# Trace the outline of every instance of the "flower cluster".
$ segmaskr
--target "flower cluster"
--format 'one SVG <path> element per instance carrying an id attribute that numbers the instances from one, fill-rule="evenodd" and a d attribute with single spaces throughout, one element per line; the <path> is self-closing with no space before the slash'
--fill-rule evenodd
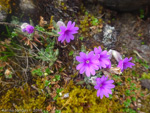
<path id="1" fill-rule="evenodd" d="M 22 33 L 23 32 L 28 32 L 26 33 L 30 34 L 34 32 L 34 27 L 30 25 L 27 23 L 23 23 L 21 26 Z"/>
<path id="2" fill-rule="evenodd" d="M 114 50 L 109 50 L 108 53 L 105 49 L 103 52 L 100 46 L 97 49 L 96 47 L 93 49 L 95 50 L 88 53 L 80 52 L 80 56 L 76 56 L 76 59 L 79 63 L 76 68 L 76 69 L 80 71 L 80 75 L 81 74 L 85 73 L 87 77 L 89 77 L 96 74 L 96 70 L 103 69 L 110 69 L 110 71 L 114 70 L 112 71 L 119 73 L 119 74 L 129 67 L 129 68 L 133 68 L 131 67 L 135 65 L 131 62 L 132 57 L 128 59 L 129 58 L 122 59 L 122 57 L 119 52 L 118 52 Z M 73 22 L 69 21 L 66 27 L 63 22 L 59 21 L 57 22 L 57 26 L 59 26 L 60 30 L 61 31 L 57 33 L 59 34 L 58 41 L 61 41 L 61 43 L 65 41 L 68 43 L 71 41 L 69 40 L 74 40 L 74 38 L 73 34 L 79 33 L 78 32 L 79 28 L 77 27 L 75 27 L 75 22 L 71 23 Z M 97 97 L 101 96 L 99 97 L 102 99 L 104 95 L 107 97 L 109 97 L 109 94 L 113 94 L 112 93 L 111 89 L 115 87 L 115 85 L 111 84 L 115 81 L 111 80 L 108 80 L 108 77 L 104 75 L 100 78 L 99 77 L 94 80 L 96 82 L 92 83 L 96 86 L 94 87 L 97 91 Z M 115 58 L 118 63 L 117 69 L 111 66 L 111 62 L 110 60 L 112 56 Z M 119 67 L 119 71 L 118 69 Z"/>
<path id="3" fill-rule="evenodd" d="M 108 51 L 102 51 L 101 47 L 99 46 L 97 49 L 95 46 L 94 51 L 92 51 L 88 54 L 81 52 L 80 51 L 80 56 L 76 56 L 76 60 L 80 62 L 81 63 L 77 65 L 76 69 L 79 70 L 80 70 L 80 74 L 83 74 L 85 72 L 88 77 L 90 77 L 90 73 L 93 75 L 95 75 L 95 70 L 96 70 L 104 68 L 110 68 L 111 66 L 111 64 L 108 53 L 106 52 Z"/>
<path id="4" fill-rule="evenodd" d="M 118 66 L 116 67 L 120 68 L 121 73 L 122 72 L 129 67 L 129 68 L 133 68 L 131 67 L 134 66 L 134 63 L 128 62 L 131 61 L 132 57 L 128 59 L 129 58 L 122 59 L 122 58 L 119 52 L 115 51 L 116 50 L 111 50 L 107 52 L 105 49 L 103 52 L 100 46 L 97 49 L 95 46 L 94 51 L 89 52 L 88 54 L 81 52 L 80 51 L 80 56 L 76 56 L 76 60 L 81 63 L 79 63 L 76 68 L 78 70 L 80 70 L 80 74 L 83 74 L 85 71 L 86 76 L 89 77 L 91 76 L 89 75 L 94 75 L 96 74 L 95 70 L 107 68 L 109 68 L 113 69 L 113 67 L 111 67 L 111 62 L 110 60 L 113 55 L 118 62 Z M 113 94 L 112 93 L 111 89 L 115 87 L 115 85 L 111 84 L 115 81 L 111 80 L 108 80 L 108 77 L 104 75 L 100 78 L 96 78 L 94 85 L 96 86 L 94 88 L 99 91 L 97 91 L 97 97 L 101 96 L 100 97 L 102 100 L 103 96 L 104 94 L 107 97 L 109 97 L 109 94 Z"/>

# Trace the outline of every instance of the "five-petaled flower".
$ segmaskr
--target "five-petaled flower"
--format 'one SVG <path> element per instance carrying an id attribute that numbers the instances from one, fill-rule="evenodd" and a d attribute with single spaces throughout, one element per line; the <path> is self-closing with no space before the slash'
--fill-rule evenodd
<path id="1" fill-rule="evenodd" d="M 98 70 L 99 69 L 98 65 L 99 63 L 98 56 L 93 54 L 95 53 L 92 51 L 91 52 L 87 54 L 83 52 L 80 52 L 80 56 L 76 56 L 76 60 L 80 62 L 81 63 L 77 65 L 76 69 L 79 70 L 80 70 L 80 74 L 83 74 L 85 71 L 86 76 L 90 77 L 90 74 L 95 75 L 95 70 Z"/>
<path id="2" fill-rule="evenodd" d="M 110 68 L 111 67 L 111 63 L 109 57 L 111 56 L 108 55 L 106 50 L 102 51 L 101 47 L 99 46 L 97 49 L 95 46 L 94 51 L 96 55 L 97 53 L 98 57 L 98 58 L 100 62 L 98 65 L 100 69 L 103 68 Z"/>
<path id="3" fill-rule="evenodd" d="M 111 95 L 112 93 L 111 89 L 115 87 L 115 85 L 111 83 L 115 82 L 113 81 L 115 80 L 107 80 L 108 78 L 109 77 L 105 77 L 104 75 L 100 78 L 96 78 L 96 85 L 94 87 L 97 91 L 97 97 L 101 96 L 99 97 L 102 99 L 104 95 L 108 98 L 110 93 Z"/>
<path id="4" fill-rule="evenodd" d="M 132 60 L 132 58 L 131 56 L 128 60 L 127 56 L 125 59 L 119 61 L 119 63 L 117 67 L 121 67 L 120 68 L 122 72 L 129 67 L 129 68 L 133 68 L 131 67 L 135 65 L 135 64 L 131 62 L 128 62 Z"/>
<path id="5" fill-rule="evenodd" d="M 67 27 L 63 26 L 60 26 L 60 29 L 61 31 L 57 33 L 61 35 L 58 37 L 58 41 L 61 41 L 61 43 L 65 41 L 66 39 L 67 44 L 68 42 L 69 44 L 70 40 L 74 40 L 74 38 L 73 34 L 74 34 L 78 33 L 78 29 L 80 28 L 76 27 L 75 26 L 75 22 L 72 23 L 70 20 L 67 25 Z"/>

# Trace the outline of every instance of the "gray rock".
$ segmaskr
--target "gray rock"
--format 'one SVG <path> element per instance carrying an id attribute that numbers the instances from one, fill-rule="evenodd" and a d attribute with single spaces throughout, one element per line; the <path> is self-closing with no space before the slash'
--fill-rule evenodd
<path id="1" fill-rule="evenodd" d="M 112 9 L 118 10 L 121 11 L 130 11 L 137 10 L 144 6 L 150 5 L 150 0 L 96 0 L 103 5 Z M 95 0 L 87 0 L 90 2 L 94 3 Z"/>
<path id="2" fill-rule="evenodd" d="M 31 10 L 31 13 L 34 9 L 35 11 L 35 6 L 33 2 L 31 1 L 33 0 L 20 0 L 20 5 L 19 3 L 20 8 L 22 11 L 23 12 L 30 12 Z"/>
<path id="3" fill-rule="evenodd" d="M 5 20 L 7 16 L 7 14 L 5 10 L 3 10 L 1 4 L 0 7 L 0 21 L 5 21 Z"/>
<path id="4" fill-rule="evenodd" d="M 94 34 L 93 38 L 97 41 L 101 42 L 103 35 L 103 33 L 101 32 L 99 33 Z"/>
<path id="5" fill-rule="evenodd" d="M 110 48 L 114 47 L 115 45 L 116 40 L 117 42 L 117 37 L 116 39 L 117 35 L 115 28 L 110 26 L 106 24 L 104 28 L 103 34 L 103 38 L 102 43 L 103 43 L 105 47 Z"/>
<path id="6" fill-rule="evenodd" d="M 143 79 L 145 80 L 141 80 L 141 85 L 146 88 L 150 90 L 150 79 Z"/>
<path id="7" fill-rule="evenodd" d="M 5 21 L 5 20 L 7 16 L 6 12 L 0 11 L 0 21 Z"/>
<path id="8" fill-rule="evenodd" d="M 150 62 L 150 46 L 146 45 L 140 45 L 136 47 L 138 48 L 136 49 L 140 50 L 141 50 L 140 56 L 141 55 L 146 61 Z"/>
<path id="9" fill-rule="evenodd" d="M 40 19 L 41 13 L 40 15 L 41 11 L 40 13 L 40 9 L 38 5 L 38 3 L 41 1 L 29 0 L 16 0 L 16 1 L 17 6 L 15 7 L 18 7 L 18 10 L 14 9 L 16 8 L 12 6 L 12 9 L 14 13 L 11 15 L 14 15 L 18 17 L 22 17 L 20 19 L 20 21 L 29 23 L 30 18 L 32 20 L 34 24 L 38 24 Z M 18 3 L 19 1 L 19 4 L 17 4 Z"/>

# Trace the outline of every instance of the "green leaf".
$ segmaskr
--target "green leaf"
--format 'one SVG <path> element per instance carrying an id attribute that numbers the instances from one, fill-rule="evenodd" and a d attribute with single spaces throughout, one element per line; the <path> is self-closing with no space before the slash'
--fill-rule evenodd
<path id="1" fill-rule="evenodd" d="M 137 35 L 140 37 L 143 35 L 140 33 Z"/>
<path id="2" fill-rule="evenodd" d="M 55 110 L 55 113 L 61 113 L 61 110 Z"/>
<path id="3" fill-rule="evenodd" d="M 43 110 L 43 113 L 50 113 L 46 110 Z"/>
<path id="4" fill-rule="evenodd" d="M 86 10 L 85 15 L 88 15 L 88 12 Z"/>
<path id="5" fill-rule="evenodd" d="M 19 35 L 15 32 L 12 32 L 11 35 L 12 38 L 17 37 Z"/>
<path id="6" fill-rule="evenodd" d="M 51 73 L 49 68 L 46 68 L 45 72 L 46 70 L 46 73 L 50 74 Z"/>
<path id="7" fill-rule="evenodd" d="M 44 28 L 37 25 L 34 27 L 39 31 L 45 31 L 45 29 Z"/>
<path id="8" fill-rule="evenodd" d="M 132 97 L 132 101 L 136 101 L 136 97 Z"/>
<path id="9" fill-rule="evenodd" d="M 129 96 L 131 95 L 130 90 L 128 88 L 125 92 L 126 95 Z"/>
<path id="10" fill-rule="evenodd" d="M 127 79 L 130 83 L 132 79 L 131 78 L 127 78 Z"/>
<path id="11" fill-rule="evenodd" d="M 110 94 L 109 95 L 109 99 L 112 99 L 113 96 Z"/>
<path id="12" fill-rule="evenodd" d="M 83 41 L 84 37 L 79 37 L 80 40 Z"/>
<path id="13" fill-rule="evenodd" d="M 146 43 L 142 42 L 140 43 L 143 45 Z"/>
<path id="14" fill-rule="evenodd" d="M 45 82 L 45 86 L 46 86 L 50 85 L 50 81 L 46 80 Z"/>
<path id="15" fill-rule="evenodd" d="M 43 49 L 42 49 L 38 52 L 38 56 L 35 57 L 39 59 L 40 59 L 49 63 L 49 66 L 52 66 L 57 59 L 58 53 L 59 55 L 59 50 L 58 49 L 54 50 L 54 48 L 55 40 L 51 40 L 51 41 L 48 46 L 47 46 L 45 50 Z"/>
<path id="16" fill-rule="evenodd" d="M 144 17 L 144 10 L 142 9 L 140 9 L 140 18 L 143 19 Z"/>
<path id="17" fill-rule="evenodd" d="M 124 102 L 125 107 L 129 107 L 131 103 L 131 101 L 132 100 L 128 99 L 125 101 Z"/>
<path id="18" fill-rule="evenodd" d="M 43 74 L 43 73 L 40 68 L 33 70 L 32 73 L 34 75 L 42 76 Z"/>
<path id="19" fill-rule="evenodd" d="M 121 77 L 117 75 L 113 75 L 113 78 L 117 80 L 121 79 L 119 78 Z"/>
<path id="20" fill-rule="evenodd" d="M 57 95 L 52 99 L 56 100 L 59 96 Z"/>
<path id="21" fill-rule="evenodd" d="M 58 81 L 59 81 L 61 76 L 59 75 L 55 75 L 55 79 Z"/>
<path id="22" fill-rule="evenodd" d="M 92 23 L 94 26 L 98 24 L 99 22 L 97 18 L 94 18 L 92 21 Z"/>
<path id="23" fill-rule="evenodd" d="M 143 66 L 147 69 L 149 69 L 149 65 L 145 63 L 142 63 Z"/>
<path id="24" fill-rule="evenodd" d="M 58 94 L 62 91 L 64 90 L 60 88 L 59 90 L 57 87 L 56 93 Z"/>
<path id="25" fill-rule="evenodd" d="M 117 82 L 117 84 L 121 86 L 122 84 L 122 82 Z"/>
<path id="26" fill-rule="evenodd" d="M 0 76 L 4 75 L 2 74 L 4 73 L 0 73 Z"/>
<path id="27" fill-rule="evenodd" d="M 139 94 L 142 96 L 144 96 L 144 94 L 142 93 Z"/>
<path id="28" fill-rule="evenodd" d="M 129 99 L 126 100 L 128 101 L 126 102 L 131 103 L 131 100 Z"/>
<path id="29" fill-rule="evenodd" d="M 10 30 L 6 24 L 5 28 L 6 26 L 6 30 L 9 38 L 10 36 L 11 38 L 11 34 Z"/>
<path id="30" fill-rule="evenodd" d="M 69 53 L 69 56 L 73 55 L 74 51 L 72 49 Z"/>

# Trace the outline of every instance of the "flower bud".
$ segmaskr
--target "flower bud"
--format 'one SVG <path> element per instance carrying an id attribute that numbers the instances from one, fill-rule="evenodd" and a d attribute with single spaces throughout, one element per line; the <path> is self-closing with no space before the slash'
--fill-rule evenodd
<path id="1" fill-rule="evenodd" d="M 115 50 L 111 50 L 111 48 L 108 52 L 109 56 L 110 54 L 110 60 L 112 56 L 118 61 L 116 62 L 118 62 L 123 59 L 122 58 L 122 57 L 120 53 Z"/>

